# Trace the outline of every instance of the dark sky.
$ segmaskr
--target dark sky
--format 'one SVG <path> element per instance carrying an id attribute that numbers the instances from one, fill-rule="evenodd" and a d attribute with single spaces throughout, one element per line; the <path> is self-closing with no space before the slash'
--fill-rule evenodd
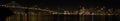
<path id="1" fill-rule="evenodd" d="M 107 7 L 108 8 L 118 8 L 119 4 L 119 0 L 14 0 L 15 1 L 21 5 L 24 6 L 28 6 L 39 5 L 40 7 L 47 8 L 45 7 L 54 8 L 78 8 L 80 5 L 88 7 L 91 6 L 92 7 L 99 6 L 103 6 L 103 5 Z M 0 2 L 2 3 L 4 3 L 8 0 L 3 0 L 5 1 L 3 2 L 1 0 Z M 9 1 L 11 1 L 13 0 L 10 0 Z"/>

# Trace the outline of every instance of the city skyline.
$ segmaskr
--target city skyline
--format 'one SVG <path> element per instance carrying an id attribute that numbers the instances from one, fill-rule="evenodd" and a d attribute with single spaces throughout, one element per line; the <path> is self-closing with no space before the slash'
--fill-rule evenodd
<path id="1" fill-rule="evenodd" d="M 7 6 L 8 8 L 32 9 L 32 10 L 41 10 L 41 11 L 47 11 L 50 12 L 51 14 L 81 14 L 81 12 L 79 13 L 80 10 L 84 11 L 84 14 L 86 11 L 90 11 L 89 13 L 92 12 L 94 10 L 95 11 L 96 8 L 93 9 L 93 10 L 90 8 L 88 9 L 88 8 L 82 7 L 80 6 L 80 9 L 79 10 L 76 10 L 77 12 L 74 11 L 64 10 L 61 13 L 59 12 L 59 9 L 58 10 L 55 10 L 53 11 L 53 10 L 49 10 L 49 8 L 48 9 L 42 9 L 39 7 L 39 8 L 34 8 L 39 6 L 35 6 L 35 7 L 23 7 L 19 5 L 16 5 L 16 3 L 14 3 L 14 1 L 10 3 L 4 5 L 1 5 L 1 6 L 5 6 L 6 7 Z M 98 10 L 102 10 L 102 8 L 98 7 L 99 8 Z M 105 7 L 103 6 L 103 9 L 105 9 Z M 106 14 L 101 14 L 101 15 L 106 15 Z M 89 10 L 91 9 L 92 11 Z M 57 13 L 56 11 L 58 11 Z M 103 10 L 106 11 L 106 10 Z M 72 13 L 69 13 L 72 12 Z M 91 14 L 88 14 L 91 15 Z M 81 9 L 81 8 L 83 8 Z M 72 10 L 72 9 L 71 9 Z M 66 11 L 66 12 L 65 12 Z M 52 12 L 52 13 L 51 12 Z M 55 13 L 56 12 L 56 13 Z M 82 14 L 83 14 L 83 13 Z M 86 14 L 87 15 L 87 14 Z M 96 14 L 97 15 L 97 14 Z M 100 15 L 100 14 L 99 15 Z"/>

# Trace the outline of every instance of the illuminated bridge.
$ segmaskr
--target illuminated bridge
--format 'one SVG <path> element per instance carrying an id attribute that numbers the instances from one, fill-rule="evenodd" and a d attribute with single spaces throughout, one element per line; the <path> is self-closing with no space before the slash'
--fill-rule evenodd
<path id="1" fill-rule="evenodd" d="M 13 15 L 7 18 L 6 20 L 8 21 L 111 21 L 111 16 L 113 15 L 117 16 L 115 15 L 119 15 L 120 14 L 115 14 L 111 13 L 112 11 L 110 10 L 112 9 L 108 10 L 108 12 L 104 12 L 104 10 L 101 10 L 104 8 L 100 8 L 100 10 L 95 10 L 97 11 L 92 12 L 88 9 L 83 8 L 79 10 L 75 11 L 64 11 L 60 12 L 57 10 L 53 11 L 53 10 L 46 9 L 36 8 L 34 8 L 38 6 L 32 7 L 23 7 L 18 5 L 13 2 L 11 3 L 10 3 L 3 5 L 0 6 L 6 6 L 4 7 L 9 8 L 15 12 L 12 12 L 16 14 L 14 15 Z M 119 12 L 119 11 L 118 10 L 118 12 Z M 107 19 L 108 20 L 106 20 L 106 19 Z"/>

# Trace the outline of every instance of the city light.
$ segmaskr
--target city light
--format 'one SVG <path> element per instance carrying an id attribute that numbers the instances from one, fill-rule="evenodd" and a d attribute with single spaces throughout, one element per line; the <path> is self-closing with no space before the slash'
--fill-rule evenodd
<path id="1" fill-rule="evenodd" d="M 78 15 L 79 14 L 79 15 L 83 15 L 84 14 L 84 15 L 93 15 L 92 13 L 94 13 L 94 15 L 113 15 L 113 14 L 110 14 L 113 11 L 111 9 L 108 9 L 108 11 L 105 12 L 104 8 L 105 9 L 105 6 L 103 6 L 104 7 L 96 10 L 96 11 L 91 9 L 86 9 L 85 7 L 80 6 L 80 8 L 83 8 L 76 11 L 65 11 L 65 8 L 64 11 L 60 12 L 57 10 L 52 11 L 52 10 L 49 10 L 49 8 L 46 8 L 46 9 L 41 9 L 40 7 L 39 8 L 35 8 L 38 7 L 38 6 L 35 5 L 35 6 L 32 7 L 22 7 L 22 6 L 18 6 L 13 1 L 12 3 L 6 4 L 5 5 L 1 5 L 1 6 L 5 6 L 6 8 L 19 8 L 19 9 L 30 9 L 30 10 L 39 10 L 39 11 L 46 11 L 46 12 L 49 12 L 49 13 L 54 15 L 54 14 L 64 14 L 64 15 L 71 15 L 71 14 L 75 15 L 75 14 Z M 14 5 L 11 5 L 11 4 L 14 4 Z M 62 8 L 59 8 L 59 9 L 62 9 Z M 107 12 L 110 12 L 110 13 L 107 13 Z M 98 8 L 98 6 L 96 8 Z M 94 11 L 94 12 L 91 12 Z M 92 10 L 92 11 L 91 11 Z M 34 13 L 34 12 L 33 12 Z M 71 13 L 72 12 L 72 13 Z M 106 13 L 107 13 L 107 14 Z"/>

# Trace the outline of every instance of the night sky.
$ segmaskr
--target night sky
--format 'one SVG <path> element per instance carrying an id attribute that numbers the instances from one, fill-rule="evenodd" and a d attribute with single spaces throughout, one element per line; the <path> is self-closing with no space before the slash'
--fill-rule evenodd
<path id="1" fill-rule="evenodd" d="M 72 9 L 77 8 L 79 8 L 80 5 L 87 7 L 91 7 L 100 6 L 106 6 L 108 8 L 119 8 L 119 0 L 3 0 L 1 1 L 0 2 L 1 3 L 3 3 L 4 4 L 11 1 L 15 1 L 21 5 L 24 6 L 29 6 L 29 7 L 34 5 L 38 5 L 42 8 L 48 8 L 46 7 L 51 8 L 68 8 L 69 9 L 74 8 Z"/>

